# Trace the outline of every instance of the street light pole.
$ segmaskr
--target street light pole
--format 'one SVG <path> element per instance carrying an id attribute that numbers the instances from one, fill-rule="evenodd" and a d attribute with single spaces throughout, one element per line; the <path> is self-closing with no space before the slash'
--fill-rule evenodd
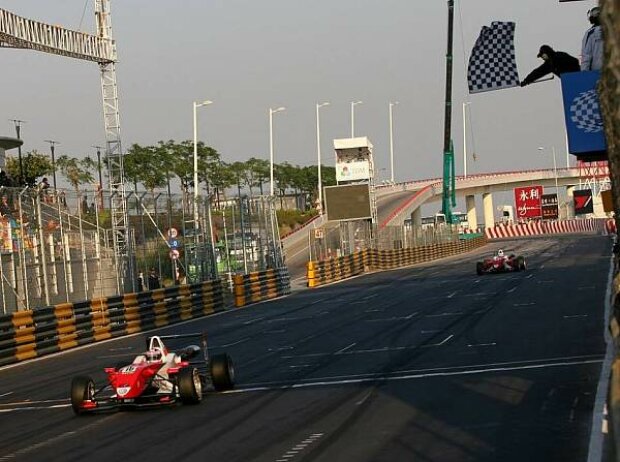
<path id="1" fill-rule="evenodd" d="M 97 158 L 98 176 L 100 188 L 101 190 L 103 189 L 102 176 L 101 154 L 101 149 L 103 149 L 103 147 L 94 145 L 92 147 L 97 149 Z"/>
<path id="2" fill-rule="evenodd" d="M 24 176 L 21 146 L 19 144 L 18 149 L 19 172 L 20 177 L 19 178 L 19 182 L 20 188 L 23 184 L 23 178 Z M 25 123 L 27 122 L 22 120 L 16 119 L 9 119 L 14 123 L 16 131 L 17 138 L 21 140 L 21 124 Z"/>
<path id="3" fill-rule="evenodd" d="M 391 178 L 390 180 L 393 185 L 394 183 L 394 156 L 393 133 L 393 106 L 398 105 L 400 102 L 393 102 L 395 103 L 389 102 L 389 119 L 390 141 L 390 156 Z"/>
<path id="4" fill-rule="evenodd" d="M 198 188 L 198 172 L 197 131 L 197 108 L 211 104 L 213 102 L 208 100 L 200 103 L 193 102 L 193 183 L 194 181 L 193 190 L 194 194 L 193 195 L 194 200 L 193 203 L 194 235 L 196 239 L 199 226 L 198 201 L 199 186 Z"/>
<path id="5" fill-rule="evenodd" d="M 351 138 L 355 138 L 355 106 L 364 102 L 360 101 L 357 101 L 355 102 L 351 102 Z"/>
<path id="6" fill-rule="evenodd" d="M 56 141 L 52 140 L 43 140 L 46 142 L 50 144 L 51 158 L 53 174 L 53 182 L 54 190 L 58 189 L 57 188 L 56 174 L 55 157 L 55 145 L 60 143 Z"/>
<path id="7" fill-rule="evenodd" d="M 330 104 L 329 102 L 325 102 L 320 104 L 316 104 L 316 122 L 317 144 L 318 180 L 318 192 L 319 214 L 323 216 L 322 186 L 321 158 L 320 130 L 320 119 L 319 112 L 320 108 L 326 106 Z"/>
<path id="8" fill-rule="evenodd" d="M 273 134 L 273 114 L 280 112 L 285 110 L 285 107 L 280 107 L 276 109 L 269 108 L 269 119 L 270 141 L 270 196 L 274 196 L 274 157 Z"/>

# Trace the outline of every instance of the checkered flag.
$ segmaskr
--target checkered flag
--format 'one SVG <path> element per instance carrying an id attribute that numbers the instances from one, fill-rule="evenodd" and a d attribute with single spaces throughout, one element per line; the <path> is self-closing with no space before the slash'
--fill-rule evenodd
<path id="1" fill-rule="evenodd" d="M 493 22 L 490 27 L 484 26 L 473 48 L 468 67 L 468 83 L 470 93 L 476 93 L 514 87 L 519 85 L 519 81 L 514 48 L 514 40 L 515 22 Z"/>

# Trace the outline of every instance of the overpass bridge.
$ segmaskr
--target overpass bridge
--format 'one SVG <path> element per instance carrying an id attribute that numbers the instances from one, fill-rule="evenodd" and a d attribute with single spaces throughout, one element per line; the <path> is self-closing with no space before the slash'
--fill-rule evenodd
<path id="1" fill-rule="evenodd" d="M 469 223 L 472 228 L 477 228 L 476 196 L 482 196 L 485 227 L 492 227 L 495 222 L 493 202 L 493 194 L 511 190 L 516 187 L 529 186 L 534 184 L 549 188 L 555 188 L 557 171 L 557 188 L 566 188 L 569 196 L 576 185 L 592 185 L 592 182 L 608 179 L 608 170 L 588 171 L 580 167 L 567 168 L 485 173 L 456 178 L 456 197 L 465 197 Z M 378 215 L 378 221 L 380 228 L 390 225 L 402 225 L 405 219 L 413 217 L 421 218 L 421 206 L 427 203 L 440 200 L 442 192 L 442 178 L 434 178 L 379 186 L 376 188 Z M 327 222 L 326 216 L 320 216 L 295 232 L 283 238 L 287 266 L 293 279 L 300 278 L 305 274 L 305 264 L 310 258 L 308 240 L 308 230 L 323 227 Z"/>

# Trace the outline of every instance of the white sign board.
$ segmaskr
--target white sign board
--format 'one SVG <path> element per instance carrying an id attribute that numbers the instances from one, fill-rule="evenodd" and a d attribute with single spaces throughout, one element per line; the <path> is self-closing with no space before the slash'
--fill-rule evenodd
<path id="1" fill-rule="evenodd" d="M 370 179 L 370 170 L 368 161 L 357 161 L 353 162 L 336 163 L 336 178 L 338 182 L 348 181 L 365 180 Z"/>

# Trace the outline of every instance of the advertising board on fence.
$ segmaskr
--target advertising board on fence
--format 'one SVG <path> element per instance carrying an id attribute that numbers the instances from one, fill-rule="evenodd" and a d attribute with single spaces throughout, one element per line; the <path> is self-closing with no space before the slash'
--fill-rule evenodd
<path id="1" fill-rule="evenodd" d="M 515 199 L 516 219 L 539 218 L 542 216 L 542 204 L 541 204 L 543 188 L 542 186 L 531 186 L 527 187 L 519 187 L 514 189 Z"/>
<path id="2" fill-rule="evenodd" d="M 553 194 L 546 194 L 542 195 L 541 203 L 542 207 L 542 219 L 558 219 L 559 215 L 558 210 L 558 197 L 555 193 Z"/>
<path id="3" fill-rule="evenodd" d="M 591 213 L 593 213 L 593 208 L 592 191 L 589 189 L 585 189 L 581 190 L 574 190 L 574 207 L 575 215 L 581 215 Z"/>

